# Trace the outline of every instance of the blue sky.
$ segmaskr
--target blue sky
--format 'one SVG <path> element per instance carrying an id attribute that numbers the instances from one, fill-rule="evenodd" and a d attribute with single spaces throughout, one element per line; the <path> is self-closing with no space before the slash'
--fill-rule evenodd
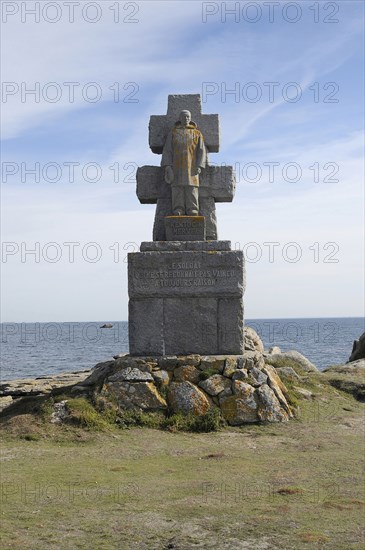
<path id="1" fill-rule="evenodd" d="M 2 25 L 2 77 L 3 83 L 2 113 L 2 159 L 3 165 L 2 190 L 2 318 L 3 322 L 127 320 L 127 251 L 135 251 L 140 242 L 151 239 L 154 205 L 140 205 L 135 194 L 134 167 L 146 164 L 159 164 L 161 158 L 148 150 L 148 116 L 166 113 L 168 93 L 202 93 L 204 113 L 220 113 L 221 152 L 210 155 L 210 162 L 233 164 L 237 171 L 237 189 L 234 203 L 217 205 L 219 238 L 229 240 L 247 253 L 247 285 L 245 307 L 247 318 L 360 316 L 364 314 L 363 237 L 364 224 L 363 161 L 364 82 L 363 77 L 363 2 L 296 2 L 293 9 L 285 1 L 275 8 L 273 23 L 269 21 L 268 7 L 262 2 L 253 3 L 262 14 L 256 23 L 244 19 L 254 19 L 254 11 L 244 11 L 247 2 L 239 2 L 240 12 L 224 19 L 224 4 L 228 10 L 235 2 L 152 1 L 120 2 L 120 22 L 114 22 L 113 2 L 95 2 L 97 11 L 86 11 L 86 18 L 101 17 L 96 23 L 86 22 L 81 10 L 88 2 L 81 1 L 71 24 L 64 2 L 58 2 L 58 11 L 40 12 L 39 21 L 21 11 L 21 2 L 8 2 Z M 23 171 L 38 162 L 41 168 L 52 162 L 61 167 L 59 181 L 51 182 L 54 172 L 37 182 Z M 84 181 L 82 170 L 89 162 L 98 164 L 101 176 L 98 182 Z M 21 96 L 21 88 L 33 89 L 38 82 L 41 96 Z M 99 90 L 101 98 L 93 103 L 84 99 L 82 90 L 91 94 Z M 76 82 L 74 102 L 70 102 L 68 82 Z M 66 163 L 78 163 L 71 183 Z M 121 182 L 115 183 L 111 166 L 119 166 Z M 70 262 L 69 242 L 76 244 L 74 261 Z M 274 177 L 270 180 L 269 163 L 276 163 Z M 274 97 L 269 98 L 269 83 L 275 83 Z M 256 102 L 250 101 L 256 89 L 262 94 Z M 57 102 L 48 101 L 57 90 L 61 95 Z M 113 101 L 117 82 L 120 93 L 119 101 Z M 15 175 L 3 173 L 13 167 L 19 168 Z M 238 90 L 238 98 L 224 90 Z M 93 263 L 93 251 L 102 257 Z M 36 256 L 24 252 L 36 248 Z M 299 166 L 299 181 L 293 181 Z M 48 22 L 58 14 L 60 21 Z M 93 179 L 92 168 L 86 178 Z M 12 86 L 20 88 L 11 95 Z"/>

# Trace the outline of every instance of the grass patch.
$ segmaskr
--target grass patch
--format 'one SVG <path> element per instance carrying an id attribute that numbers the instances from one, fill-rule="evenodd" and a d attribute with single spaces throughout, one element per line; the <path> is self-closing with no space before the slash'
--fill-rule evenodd
<path id="1" fill-rule="evenodd" d="M 219 430 L 223 423 L 220 411 L 216 408 L 214 408 L 209 410 L 206 414 L 199 416 L 195 416 L 192 414 L 185 415 L 181 413 L 178 413 L 166 418 L 163 424 L 164 428 L 172 432 L 182 431 L 191 432 L 206 433 Z"/>
<path id="2" fill-rule="evenodd" d="M 218 409 L 212 409 L 205 414 L 197 417 L 192 414 L 184 415 L 183 413 L 179 413 L 168 416 L 161 412 L 144 412 L 136 410 L 120 410 L 117 415 L 117 423 L 120 428 L 124 428 L 142 427 L 166 430 L 173 432 L 188 432 L 207 433 L 212 431 L 216 431 L 222 426 L 222 419 Z"/>
<path id="3" fill-rule="evenodd" d="M 103 414 L 99 413 L 87 399 L 81 397 L 77 398 L 72 398 L 67 400 L 67 407 L 71 415 L 67 419 L 67 421 L 78 426 L 91 430 L 102 431 L 111 429 L 115 415 L 107 411 Z M 112 421 L 109 421 L 111 417 Z"/>
<path id="4" fill-rule="evenodd" d="M 363 479 L 363 423 L 364 405 L 346 393 L 340 392 L 321 379 L 314 401 L 301 399 L 302 420 L 279 424 L 230 427 L 207 433 L 200 431 L 207 419 L 201 419 L 196 433 L 188 433 L 194 426 L 190 419 L 176 415 L 166 418 L 163 413 L 118 412 L 129 429 L 103 431 L 86 429 L 74 424 L 53 425 L 29 414 L 3 420 L 0 426 L 3 434 L 1 468 L 3 488 L 2 525 L 4 550 L 16 548 L 86 548 L 144 550 L 160 550 L 173 544 L 176 549 L 209 548 L 274 548 L 278 550 L 295 550 L 303 548 L 320 548 L 324 550 L 363 550 L 363 533 L 361 529 L 364 508 Z M 84 417 L 90 405 L 101 419 L 109 407 L 102 402 L 79 403 L 69 399 L 75 416 Z M 31 433 L 40 434 L 40 439 L 23 437 Z M 138 427 L 151 423 L 160 430 Z"/>

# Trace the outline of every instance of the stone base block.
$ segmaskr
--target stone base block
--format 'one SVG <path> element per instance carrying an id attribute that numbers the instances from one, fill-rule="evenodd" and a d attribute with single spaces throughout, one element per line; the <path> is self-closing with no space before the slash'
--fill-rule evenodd
<path id="1" fill-rule="evenodd" d="M 243 307 L 241 298 L 211 298 L 203 297 L 197 298 L 175 297 L 169 298 L 130 299 L 129 304 L 129 346 L 131 355 L 153 356 L 170 355 L 186 355 L 198 353 L 203 355 L 218 354 L 242 354 L 244 346 L 243 321 Z"/>
<path id="2" fill-rule="evenodd" d="M 129 339 L 131 355 L 149 355 L 153 356 L 195 354 L 241 354 L 244 348 L 243 317 L 244 269 L 243 254 L 239 251 L 226 250 L 226 243 L 222 244 L 220 251 L 212 250 L 208 243 L 204 248 L 191 249 L 191 242 L 187 249 L 176 248 L 160 250 L 156 242 L 154 251 L 132 253 L 128 255 L 129 299 Z"/>

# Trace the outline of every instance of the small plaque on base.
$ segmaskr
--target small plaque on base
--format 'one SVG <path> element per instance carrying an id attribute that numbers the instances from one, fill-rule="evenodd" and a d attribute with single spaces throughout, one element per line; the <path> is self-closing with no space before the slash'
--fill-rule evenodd
<path id="1" fill-rule="evenodd" d="M 165 216 L 166 241 L 205 241 L 206 237 L 205 222 L 205 216 Z"/>

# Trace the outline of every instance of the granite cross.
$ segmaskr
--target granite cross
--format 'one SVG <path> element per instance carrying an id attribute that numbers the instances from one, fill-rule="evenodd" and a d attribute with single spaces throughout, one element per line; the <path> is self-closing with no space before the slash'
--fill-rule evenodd
<path id="1" fill-rule="evenodd" d="M 217 114 L 201 114 L 201 98 L 199 94 L 190 95 L 168 95 L 168 109 L 166 115 L 154 115 L 150 116 L 149 133 L 149 145 L 153 153 L 161 154 L 168 133 L 178 119 L 181 111 L 187 108 L 191 113 L 192 119 L 197 125 L 204 137 L 205 144 L 208 152 L 219 152 L 219 120 Z M 206 218 L 206 240 L 218 240 L 215 202 L 232 202 L 234 196 L 236 183 L 233 167 L 229 166 L 209 166 L 201 173 L 199 193 L 200 214 Z M 153 241 L 166 241 L 164 218 L 171 215 L 171 188 L 164 180 L 164 170 L 158 166 L 144 166 L 137 169 L 137 194 L 139 201 L 143 204 L 157 204 L 153 233 Z"/>

